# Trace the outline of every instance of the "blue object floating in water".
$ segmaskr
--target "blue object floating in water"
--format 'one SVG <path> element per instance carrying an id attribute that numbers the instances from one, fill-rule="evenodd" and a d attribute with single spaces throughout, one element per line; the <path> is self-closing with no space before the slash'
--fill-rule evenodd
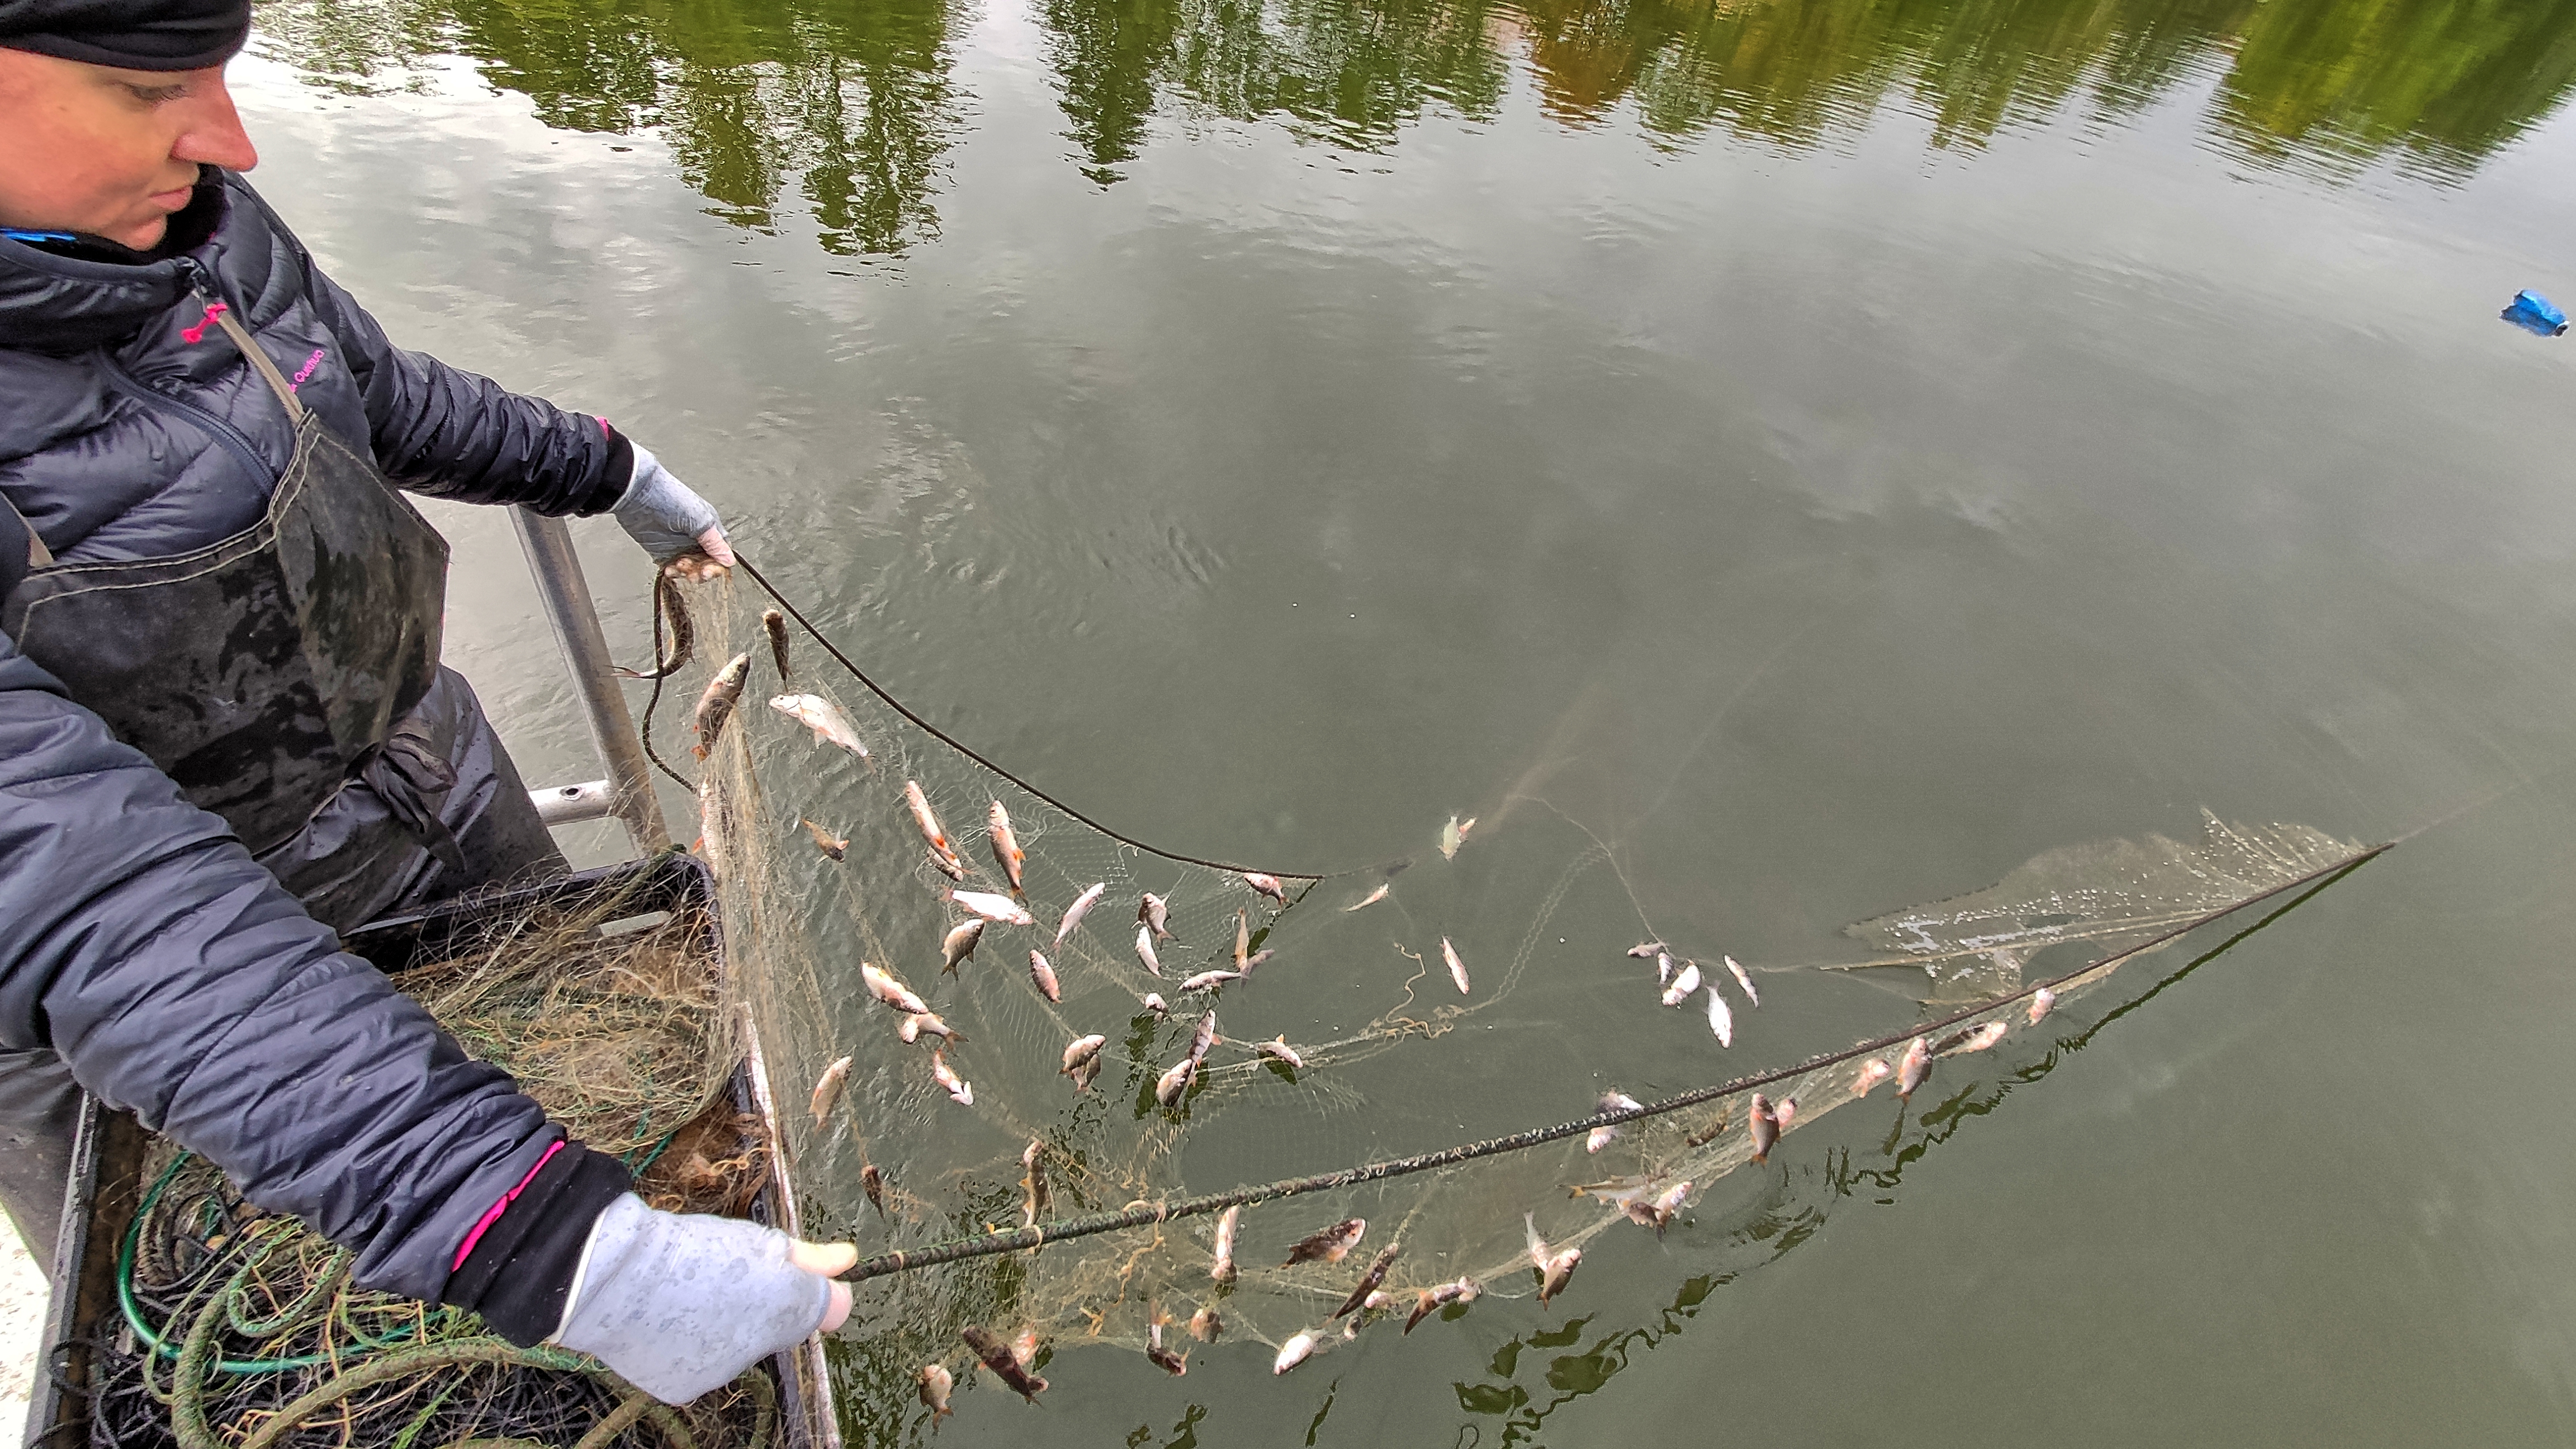
<path id="1" fill-rule="evenodd" d="M 2569 322 L 2563 311 L 2542 295 L 2526 289 L 2519 292 L 2499 316 L 2504 320 L 2540 336 L 2558 336 L 2568 332 Z"/>

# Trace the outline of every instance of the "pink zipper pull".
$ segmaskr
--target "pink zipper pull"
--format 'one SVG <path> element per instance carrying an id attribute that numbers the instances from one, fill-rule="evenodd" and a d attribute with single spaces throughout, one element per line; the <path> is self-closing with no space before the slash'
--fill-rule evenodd
<path id="1" fill-rule="evenodd" d="M 201 342 L 208 328 L 213 325 L 218 315 L 229 311 L 228 303 L 216 299 L 206 305 L 203 317 L 196 325 L 181 329 L 181 335 L 185 343 L 192 346 Z"/>

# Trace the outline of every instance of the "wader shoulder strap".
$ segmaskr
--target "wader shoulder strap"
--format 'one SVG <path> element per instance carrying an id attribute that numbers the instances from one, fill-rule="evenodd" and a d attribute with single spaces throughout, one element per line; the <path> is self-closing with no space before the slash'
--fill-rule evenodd
<path id="1" fill-rule="evenodd" d="M 305 409 L 296 395 L 293 386 L 245 327 L 233 317 L 229 308 L 212 309 L 209 315 L 243 354 L 275 394 L 292 422 L 300 426 L 305 419 Z"/>
<path id="2" fill-rule="evenodd" d="M 53 563 L 53 557 L 32 526 L 5 495 L 0 495 L 0 598 L 4 598 L 16 588 L 33 569 L 47 567 Z M 12 535 L 13 530 L 24 535 L 25 545 L 21 549 Z"/>

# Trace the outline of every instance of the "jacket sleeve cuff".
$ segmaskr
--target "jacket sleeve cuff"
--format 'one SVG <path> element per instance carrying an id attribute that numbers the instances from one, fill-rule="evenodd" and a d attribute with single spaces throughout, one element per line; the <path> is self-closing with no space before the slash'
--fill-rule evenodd
<path id="1" fill-rule="evenodd" d="M 463 1247 L 463 1255 L 439 1297 L 443 1303 L 477 1312 L 494 1332 L 517 1346 L 531 1347 L 556 1332 L 595 1220 L 607 1206 L 632 1188 L 632 1175 L 618 1159 L 567 1140 L 548 1155 L 519 1187 L 496 1203 Z"/>
<path id="2" fill-rule="evenodd" d="M 635 469 L 635 447 L 626 436 L 618 432 L 604 419 L 598 419 L 598 425 L 609 438 L 610 452 L 602 466 L 598 484 L 574 511 L 576 516 L 592 516 L 612 510 L 625 495 L 633 480 Z"/>

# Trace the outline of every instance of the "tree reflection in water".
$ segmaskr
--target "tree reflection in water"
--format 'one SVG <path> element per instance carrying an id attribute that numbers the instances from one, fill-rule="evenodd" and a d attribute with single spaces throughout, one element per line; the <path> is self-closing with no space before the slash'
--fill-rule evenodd
<path id="1" fill-rule="evenodd" d="M 437 53 L 469 56 L 492 83 L 526 95 L 545 124 L 577 131 L 624 132 L 654 127 L 666 138 L 688 182 L 715 203 L 714 213 L 745 228 L 773 229 L 791 191 L 805 203 L 825 248 L 839 254 L 896 254 L 937 234 L 943 155 L 961 126 L 952 47 L 964 11 L 958 0 L 715 0 L 711 3 L 609 0 L 270 0 L 256 12 L 265 44 L 326 82 L 372 88 L 409 63 Z"/>
<path id="2" fill-rule="evenodd" d="M 1385 152 L 1426 112 L 1490 121 L 1522 66 L 1547 114 L 1572 127 L 1630 119 L 1660 146 L 1685 147 L 1713 133 L 1798 149 L 1855 131 L 1890 105 L 1928 116 L 1934 146 L 1967 147 L 2068 108 L 2113 121 L 2194 85 L 2216 84 L 2204 124 L 2242 158 L 2345 170 L 2385 157 L 2428 179 L 2459 179 L 2558 105 L 2576 79 L 2576 0 L 1523 0 L 1034 0 L 1078 166 L 1102 186 L 1120 179 L 1158 114 L 1278 122 L 1305 140 Z M 259 11 L 267 43 L 330 84 L 370 86 L 420 56 L 461 53 L 495 84 L 526 94 L 547 124 L 584 131 L 661 130 L 688 178 L 728 221 L 771 229 L 793 192 L 834 252 L 891 254 L 936 235 L 944 152 L 963 128 L 953 64 L 969 11 L 957 0 L 270 0 Z"/>

